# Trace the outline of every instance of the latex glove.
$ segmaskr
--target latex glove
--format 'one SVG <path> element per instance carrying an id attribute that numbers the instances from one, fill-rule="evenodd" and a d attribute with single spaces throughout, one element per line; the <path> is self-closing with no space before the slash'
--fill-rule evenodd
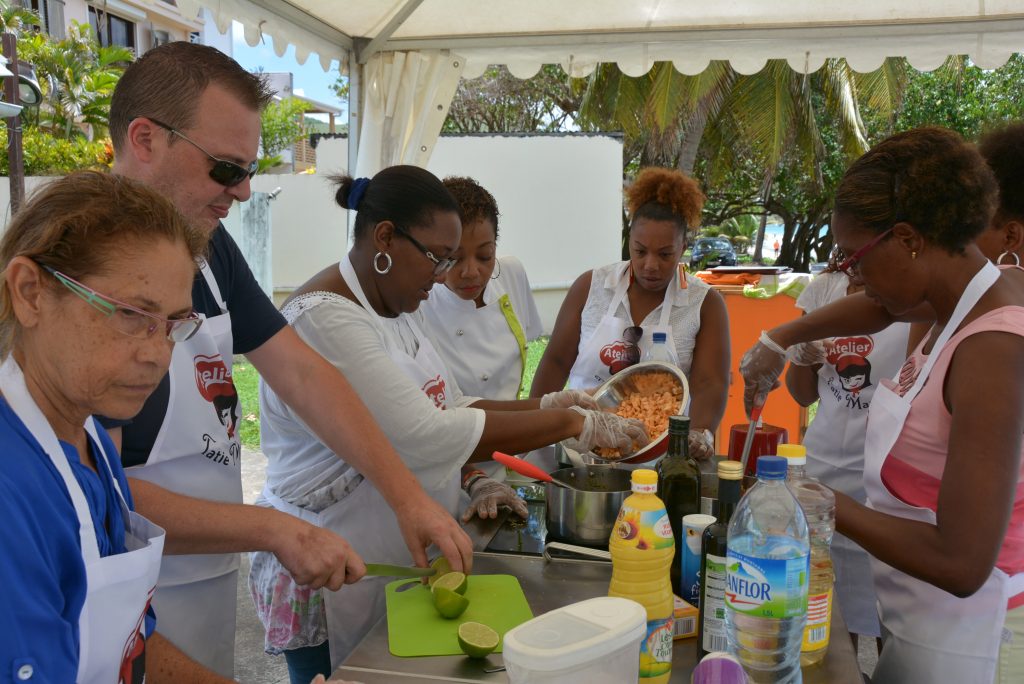
<path id="1" fill-rule="evenodd" d="M 714 435 L 710 430 L 699 428 L 691 428 L 688 438 L 689 450 L 690 455 L 695 459 L 699 461 L 710 459 L 715 455 L 714 444 Z"/>
<path id="2" fill-rule="evenodd" d="M 569 408 L 576 406 L 590 410 L 596 410 L 600 408 L 589 392 L 578 390 L 563 390 L 563 391 L 547 393 L 541 397 L 540 404 L 540 409 L 561 408 Z"/>
<path id="3" fill-rule="evenodd" d="M 580 452 L 591 451 L 594 447 L 617 448 L 624 457 L 645 445 L 650 441 L 642 421 L 623 418 L 613 413 L 597 410 L 588 410 L 578 407 L 569 408 L 585 417 L 583 429 L 577 437 L 563 440 L 565 446 Z"/>
<path id="4" fill-rule="evenodd" d="M 740 373 L 744 381 L 744 405 L 748 417 L 755 405 L 763 405 L 768 393 L 780 386 L 779 378 L 783 372 L 786 362 L 786 353 L 784 349 L 769 338 L 766 332 L 762 332 L 758 341 L 742 357 L 739 368 Z"/>
<path id="5" fill-rule="evenodd" d="M 510 507 L 515 514 L 524 519 L 528 517 L 528 509 L 525 501 L 517 495 L 511 487 L 503 483 L 488 477 L 480 477 L 471 484 L 468 492 L 471 498 L 471 502 L 462 516 L 462 522 L 468 522 L 474 514 L 483 519 L 497 517 L 498 507 L 503 505 Z"/>
<path id="6" fill-rule="evenodd" d="M 788 348 L 786 356 L 791 363 L 801 366 L 811 366 L 824 364 L 826 359 L 825 347 L 823 341 L 815 341 L 811 342 L 796 344 Z"/>

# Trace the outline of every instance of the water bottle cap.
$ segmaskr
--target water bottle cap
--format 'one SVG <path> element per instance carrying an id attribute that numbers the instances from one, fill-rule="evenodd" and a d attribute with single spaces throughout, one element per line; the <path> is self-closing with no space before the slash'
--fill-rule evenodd
<path id="1" fill-rule="evenodd" d="M 742 477 L 742 464 L 737 461 L 732 461 L 726 460 L 718 463 L 717 471 L 719 479 L 732 480 L 740 480 Z"/>
<path id="2" fill-rule="evenodd" d="M 806 463 L 806 449 L 803 445 L 784 443 L 777 446 L 777 456 L 787 458 L 789 465 L 802 465 Z"/>
<path id="3" fill-rule="evenodd" d="M 654 332 L 653 335 L 653 341 L 655 344 L 660 343 L 667 343 L 667 334 L 664 332 Z"/>
<path id="4" fill-rule="evenodd" d="M 787 459 L 777 456 L 769 456 L 765 455 L 758 458 L 757 463 L 757 477 L 760 479 L 774 480 L 779 479 L 785 479 L 788 467 L 788 463 Z"/>

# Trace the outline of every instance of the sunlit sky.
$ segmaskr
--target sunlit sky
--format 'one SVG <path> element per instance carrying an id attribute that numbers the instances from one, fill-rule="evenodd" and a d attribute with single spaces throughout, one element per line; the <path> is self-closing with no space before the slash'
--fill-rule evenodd
<path id="1" fill-rule="evenodd" d="M 300 65 L 296 59 L 294 46 L 290 46 L 283 57 L 279 57 L 275 54 L 269 37 L 266 43 L 251 47 L 245 42 L 242 25 L 237 22 L 232 22 L 233 58 L 248 70 L 256 70 L 262 67 L 264 72 L 291 72 L 293 76 L 293 89 L 295 93 L 324 103 L 339 106 L 343 111 L 338 123 L 346 121 L 347 102 L 336 97 L 331 88 L 339 76 L 339 62 L 333 61 L 329 72 L 324 72 L 317 55 L 311 53 L 305 64 Z"/>

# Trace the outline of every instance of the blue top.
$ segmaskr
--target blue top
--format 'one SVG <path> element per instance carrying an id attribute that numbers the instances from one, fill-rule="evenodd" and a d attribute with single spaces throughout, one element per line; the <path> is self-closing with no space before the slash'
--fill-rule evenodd
<path id="1" fill-rule="evenodd" d="M 788 469 L 788 459 L 783 457 L 766 455 L 759 457 L 757 461 L 756 474 L 759 479 L 774 480 L 781 479 L 785 479 Z"/>
<path id="2" fill-rule="evenodd" d="M 664 344 L 667 343 L 667 334 L 664 332 L 654 332 L 653 335 L 653 341 L 655 344 L 660 343 Z"/>
<path id="3" fill-rule="evenodd" d="M 77 673 L 79 650 L 79 617 L 86 595 L 86 576 L 79 535 L 79 523 L 68 490 L 54 464 L 2 396 L 0 401 L 0 532 L 0 682 L 18 682 L 17 671 L 27 664 L 34 670 L 33 682 L 73 682 Z M 113 472 L 130 508 L 134 506 L 115 447 L 102 427 L 97 432 L 106 454 L 112 455 L 111 470 L 102 464 L 95 442 L 89 441 L 97 459 L 97 473 L 81 462 L 76 449 L 65 441 L 60 443 L 89 504 L 101 556 L 125 552 L 125 527 L 122 509 L 109 472 Z M 151 634 L 156 620 L 150 613 L 146 633 Z"/>

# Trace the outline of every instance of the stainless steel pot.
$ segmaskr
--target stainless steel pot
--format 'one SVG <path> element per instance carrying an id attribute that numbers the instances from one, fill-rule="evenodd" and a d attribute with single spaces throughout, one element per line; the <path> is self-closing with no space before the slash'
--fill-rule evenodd
<path id="1" fill-rule="evenodd" d="M 585 467 L 560 469 L 550 474 L 554 478 L 583 491 L 567 489 L 550 483 L 545 484 L 546 508 L 546 523 L 549 539 L 586 546 L 606 549 L 617 516 L 623 501 L 630 493 L 631 472 L 605 465 L 594 465 Z"/>

